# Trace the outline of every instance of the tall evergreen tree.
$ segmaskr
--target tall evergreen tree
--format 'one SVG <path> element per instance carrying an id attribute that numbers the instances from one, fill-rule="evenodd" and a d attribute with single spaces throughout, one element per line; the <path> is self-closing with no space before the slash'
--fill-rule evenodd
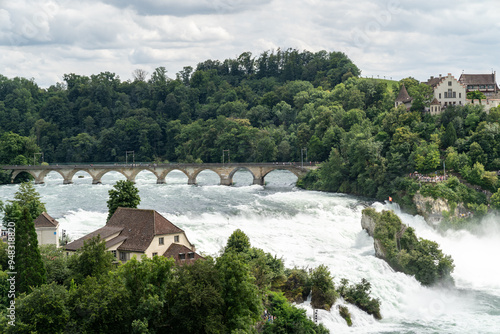
<path id="1" fill-rule="evenodd" d="M 20 207 L 17 203 L 13 203 L 17 217 L 15 221 L 16 225 L 15 242 L 16 249 L 15 258 L 15 272 L 17 272 L 16 283 L 17 293 L 29 292 L 32 287 L 40 286 L 46 282 L 46 270 L 40 254 L 34 222 L 27 207 Z"/>

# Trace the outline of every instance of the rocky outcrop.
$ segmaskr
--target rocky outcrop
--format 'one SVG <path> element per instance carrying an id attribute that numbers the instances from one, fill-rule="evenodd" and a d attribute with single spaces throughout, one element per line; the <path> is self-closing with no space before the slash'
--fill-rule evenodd
<path id="1" fill-rule="evenodd" d="M 454 207 L 451 206 L 447 199 L 439 198 L 435 199 L 431 197 L 426 197 L 422 196 L 418 191 L 414 196 L 413 200 L 417 209 L 418 213 L 423 216 L 428 223 L 437 224 L 443 219 L 443 212 L 446 211 L 452 216 L 458 217 L 461 212 L 465 212 L 466 210 L 463 203 L 459 203 Z"/>
<path id="2" fill-rule="evenodd" d="M 363 212 L 361 220 L 361 224 L 363 229 L 366 230 L 369 235 L 374 238 L 374 246 L 375 250 L 375 254 L 377 257 L 382 259 L 386 259 L 386 255 L 382 245 L 381 244 L 379 240 L 375 239 L 374 236 L 375 228 L 376 224 L 375 219 L 371 216 L 370 216 L 369 212 Z"/>

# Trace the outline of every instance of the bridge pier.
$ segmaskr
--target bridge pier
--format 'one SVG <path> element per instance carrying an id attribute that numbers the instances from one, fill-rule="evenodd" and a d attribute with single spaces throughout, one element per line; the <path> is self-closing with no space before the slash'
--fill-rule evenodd
<path id="1" fill-rule="evenodd" d="M 231 186 L 233 184 L 232 179 L 233 178 L 225 177 L 221 177 L 220 185 Z"/>
<path id="2" fill-rule="evenodd" d="M 253 181 L 253 185 L 258 185 L 263 186 L 265 185 L 264 178 L 262 177 L 254 177 Z"/>
<path id="3" fill-rule="evenodd" d="M 102 184 L 101 180 L 99 179 L 93 179 L 92 183 L 93 185 Z"/>
<path id="4" fill-rule="evenodd" d="M 160 184 L 164 184 L 166 183 L 165 178 L 165 177 L 163 178 L 157 178 L 157 182 L 155 183 Z"/>
<path id="5" fill-rule="evenodd" d="M 73 183 L 72 179 L 64 179 L 63 182 L 63 184 L 73 184 Z"/>
<path id="6" fill-rule="evenodd" d="M 198 184 L 196 182 L 196 178 L 190 177 L 188 179 L 188 185 L 194 185 Z"/>

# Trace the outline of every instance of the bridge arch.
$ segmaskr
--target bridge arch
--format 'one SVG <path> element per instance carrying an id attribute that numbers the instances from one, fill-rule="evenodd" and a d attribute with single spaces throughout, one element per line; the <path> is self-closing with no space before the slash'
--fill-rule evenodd
<path id="1" fill-rule="evenodd" d="M 158 182 L 156 183 L 164 183 L 166 182 L 166 178 L 168 175 L 169 174 L 174 171 L 179 171 L 183 173 L 188 179 L 189 181 L 190 177 L 190 173 L 186 170 L 184 168 L 176 167 L 174 168 L 167 168 L 162 171 L 158 177 Z"/>
<path id="2" fill-rule="evenodd" d="M 158 181 L 160 177 L 160 174 L 155 170 L 151 168 L 147 167 L 140 169 L 135 169 L 133 170 L 130 176 L 131 179 L 135 181 L 137 175 L 143 172 L 149 172 L 153 174 L 156 178 L 157 179 L 157 183 L 159 183 Z"/>
<path id="3" fill-rule="evenodd" d="M 14 182 L 16 178 L 20 175 L 24 173 L 26 173 L 33 177 L 36 181 L 37 177 L 37 175 L 33 172 L 29 170 L 14 170 L 12 174 L 11 175 L 11 182 Z"/>
<path id="4" fill-rule="evenodd" d="M 257 184 L 256 181 L 258 179 L 255 174 L 252 170 L 246 167 L 242 166 L 243 167 L 237 167 L 232 170 L 229 174 L 229 180 L 230 178 L 231 186 L 234 182 L 234 177 L 237 172 L 240 171 L 248 172 L 250 175 L 252 179 L 251 185 L 252 184 Z"/>
<path id="5" fill-rule="evenodd" d="M 199 174 L 204 171 L 207 170 L 209 170 L 215 173 L 219 176 L 220 182 L 220 184 L 223 184 L 223 178 L 221 174 L 216 168 L 208 167 L 200 167 L 202 168 L 197 168 L 192 171 L 188 177 L 189 177 L 188 184 L 193 185 L 197 184 L 197 182 L 196 180 Z"/>
<path id="6" fill-rule="evenodd" d="M 109 169 L 103 170 L 94 175 L 93 176 L 93 184 L 101 184 L 102 182 L 101 180 L 104 175 L 110 172 L 117 172 L 124 176 L 126 179 L 133 182 L 134 180 L 129 179 L 129 178 L 125 172 L 117 168 L 112 168 L 114 169 Z"/>

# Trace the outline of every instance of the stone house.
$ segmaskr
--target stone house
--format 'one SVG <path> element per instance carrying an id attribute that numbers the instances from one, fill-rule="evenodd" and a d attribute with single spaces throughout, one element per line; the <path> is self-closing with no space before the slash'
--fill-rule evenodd
<path id="1" fill-rule="evenodd" d="M 65 248 L 68 252 L 73 252 L 81 248 L 86 240 L 99 235 L 106 243 L 106 250 L 112 252 L 116 259 L 122 262 L 126 262 L 134 256 L 140 261 L 142 254 L 150 258 L 156 255 L 162 256 L 173 257 L 179 263 L 189 262 L 203 257 L 195 253 L 195 246 L 191 244 L 183 230 L 173 224 L 154 210 L 150 210 L 127 208 L 119 207 L 104 227 L 90 233 L 85 236 L 66 245 Z"/>
<path id="2" fill-rule="evenodd" d="M 56 247 L 59 247 L 59 222 L 53 218 L 45 212 L 44 212 L 36 218 L 34 222 L 37 235 L 38 243 L 39 245 L 52 244 L 56 245 Z"/>

